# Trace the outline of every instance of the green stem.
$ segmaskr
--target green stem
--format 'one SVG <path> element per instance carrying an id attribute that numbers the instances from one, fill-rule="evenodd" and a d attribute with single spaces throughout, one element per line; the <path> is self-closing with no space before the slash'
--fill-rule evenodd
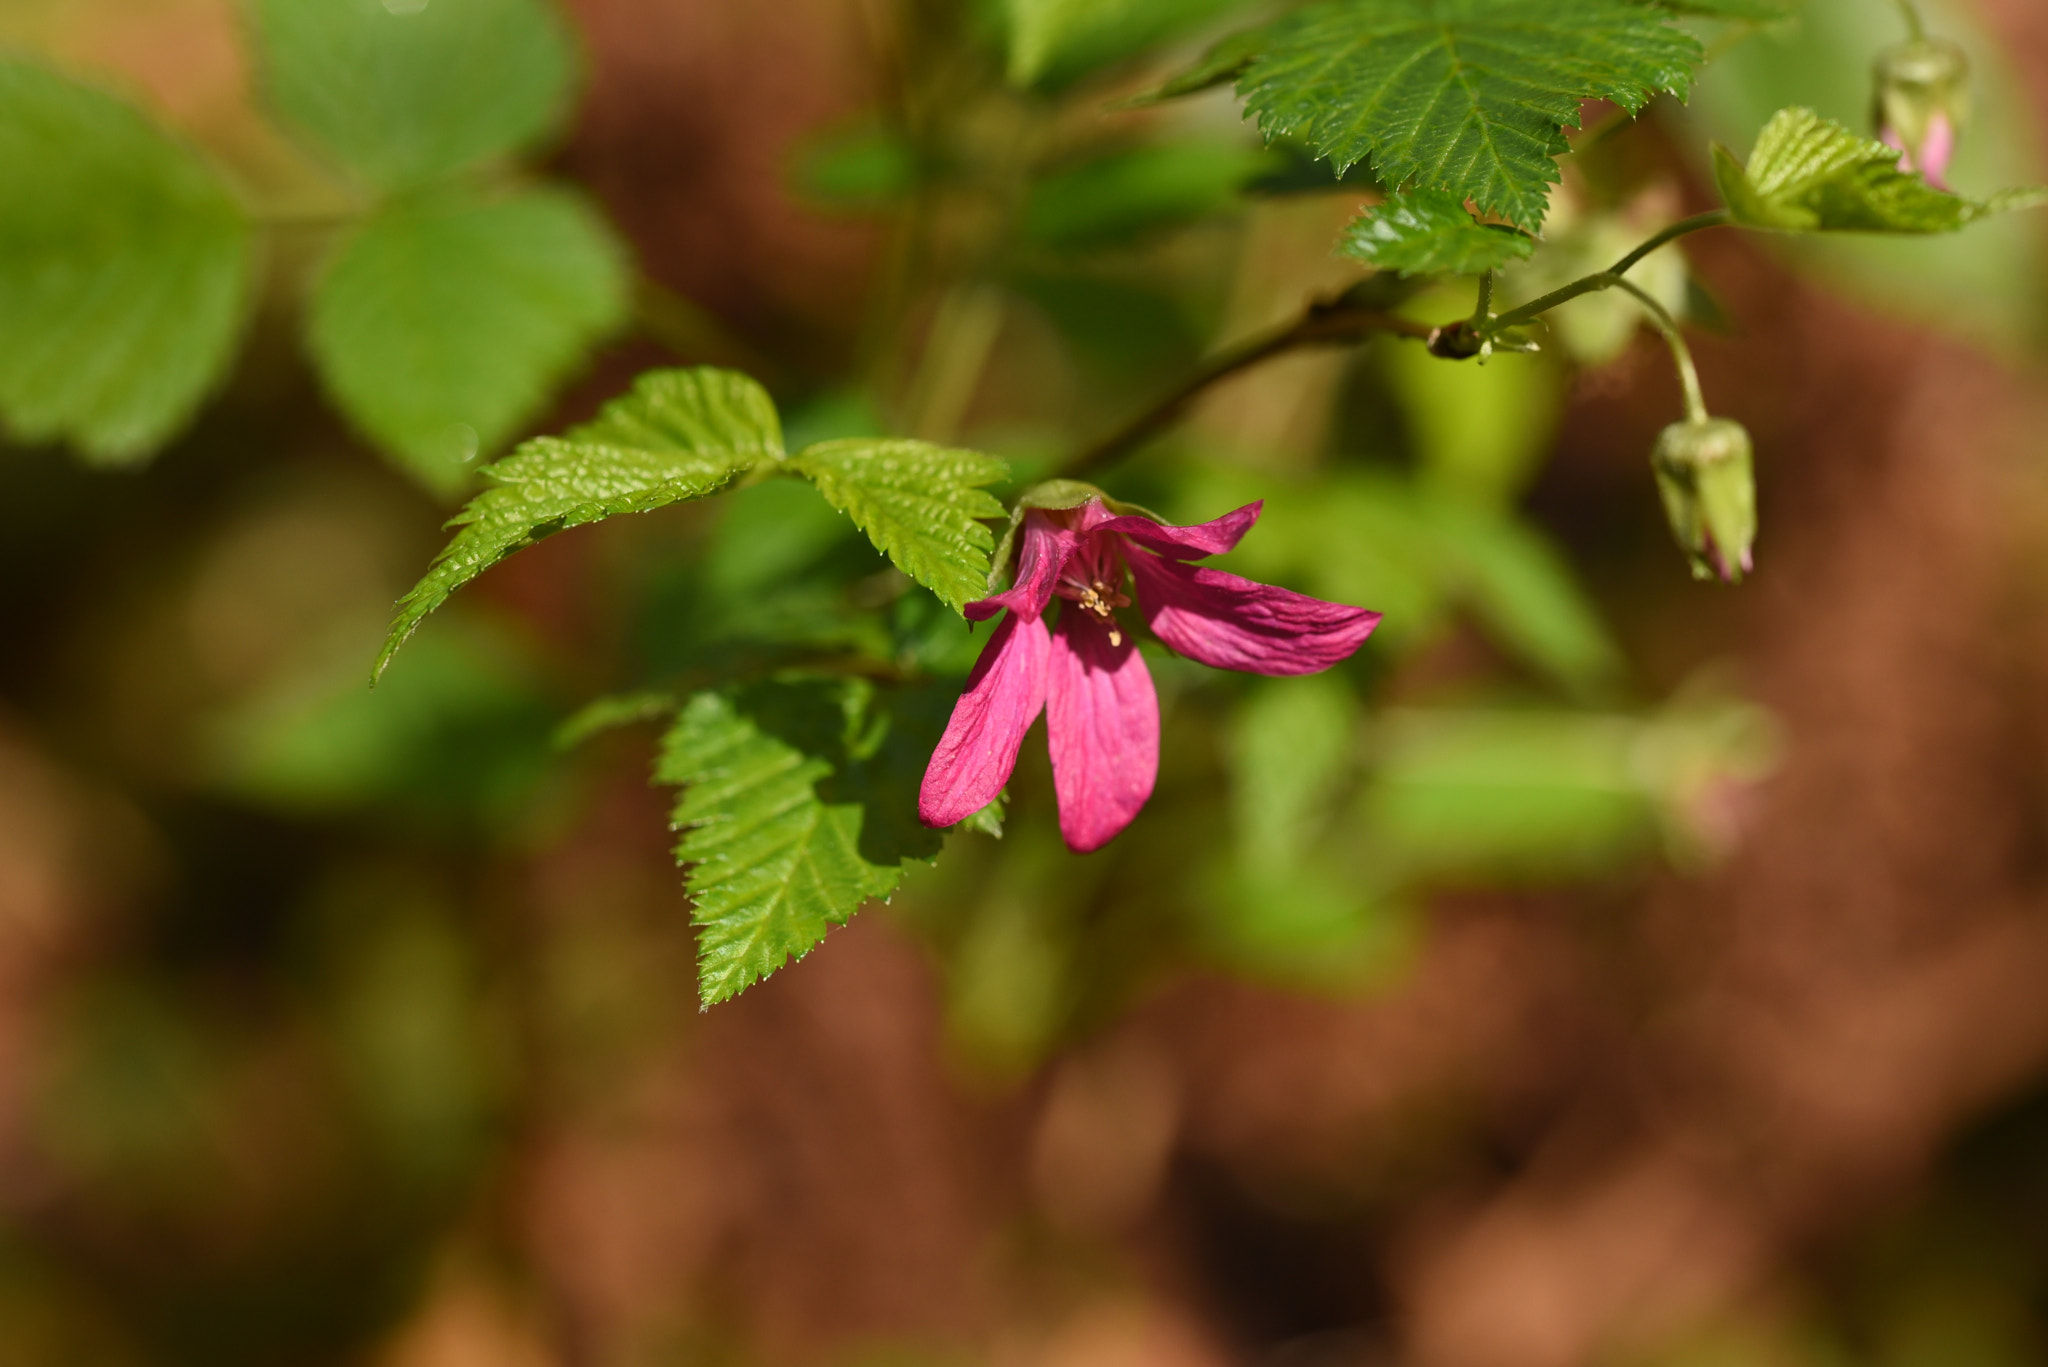
<path id="1" fill-rule="evenodd" d="M 1926 37 L 1926 29 L 1921 15 L 1914 0 L 1896 0 L 1897 5 L 1907 25 L 1910 38 L 1914 41 L 1924 41 Z"/>
<path id="2" fill-rule="evenodd" d="M 1724 209 L 1702 213 L 1674 223 L 1645 241 L 1606 270 L 1573 282 L 1492 320 L 1492 329 L 1496 331 L 1525 324 L 1561 305 L 1585 294 L 1609 288 L 1614 281 L 1655 251 L 1680 237 L 1705 229 L 1726 225 L 1732 221 L 1730 212 Z"/>
<path id="3" fill-rule="evenodd" d="M 1479 277 L 1477 301 L 1472 321 L 1475 327 L 1485 327 L 1492 315 L 1492 301 L 1494 289 L 1494 272 L 1488 269 Z"/>
<path id="4" fill-rule="evenodd" d="M 1611 286 L 1628 292 L 1645 308 L 1655 326 L 1664 337 L 1672 352 L 1682 385 L 1687 419 L 1694 423 L 1705 423 L 1709 415 L 1694 360 L 1675 320 L 1661 302 L 1632 282 L 1619 276 L 1611 276 Z"/>

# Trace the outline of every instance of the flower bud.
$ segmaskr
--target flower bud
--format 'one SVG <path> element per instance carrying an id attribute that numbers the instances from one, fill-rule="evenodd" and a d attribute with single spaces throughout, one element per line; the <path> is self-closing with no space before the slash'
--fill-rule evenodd
<path id="1" fill-rule="evenodd" d="M 1752 546 L 1757 526 L 1752 445 L 1748 432 L 1738 423 L 1722 418 L 1676 423 L 1663 430 L 1651 459 L 1668 520 L 1698 579 L 1715 577 L 1735 583 L 1753 568 Z"/>
<path id="2" fill-rule="evenodd" d="M 1946 190 L 1946 171 L 1960 128 L 1968 121 L 1970 96 L 1968 59 L 1960 48 L 1949 41 L 1922 37 L 1887 49 L 1877 59 L 1875 70 L 1875 119 L 1882 142 L 1902 151 L 1901 169 L 1918 172 L 1933 186 Z"/>

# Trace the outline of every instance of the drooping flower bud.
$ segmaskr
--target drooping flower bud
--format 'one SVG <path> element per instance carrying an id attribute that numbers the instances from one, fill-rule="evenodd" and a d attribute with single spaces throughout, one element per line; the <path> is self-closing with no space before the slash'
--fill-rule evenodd
<path id="1" fill-rule="evenodd" d="M 1717 577 L 1733 584 L 1753 569 L 1752 547 L 1757 527 L 1752 442 L 1745 428 L 1730 419 L 1705 419 L 1674 423 L 1662 432 L 1651 460 L 1669 523 L 1697 578 Z"/>
<path id="2" fill-rule="evenodd" d="M 1946 172 L 1960 130 L 1969 118 L 1970 93 L 1968 60 L 1960 47 L 1946 40 L 1918 37 L 1881 52 L 1875 67 L 1875 117 L 1881 140 L 1902 152 L 1901 169 L 1917 172 L 1936 188 L 1947 189 Z"/>

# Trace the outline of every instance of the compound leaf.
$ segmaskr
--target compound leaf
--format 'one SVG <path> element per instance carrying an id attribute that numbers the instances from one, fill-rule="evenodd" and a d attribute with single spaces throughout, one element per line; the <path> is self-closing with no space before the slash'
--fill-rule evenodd
<path id="1" fill-rule="evenodd" d="M 1714 147 L 1716 182 L 1735 220 L 1751 227 L 1784 231 L 1852 231 L 1901 234 L 1928 234 L 1954 231 L 1982 217 L 2048 202 L 2048 190 L 2013 188 L 1979 202 L 1941 190 L 1899 167 L 1900 152 L 1882 143 L 1862 137 L 1806 108 L 1780 110 L 1761 131 L 1746 168 L 1725 147 Z"/>
<path id="2" fill-rule="evenodd" d="M 228 365 L 247 305 L 251 278 L 251 230 L 241 209 L 207 165 L 125 102 L 29 62 L 0 61 L 0 419 L 23 441 L 71 440 L 90 460 L 130 462 L 157 449 L 185 424 Z"/>
<path id="3" fill-rule="evenodd" d="M 412 187 L 526 147 L 558 128 L 566 115 L 576 76 L 576 55 L 563 20 L 546 0 L 253 0 L 254 29 L 270 96 L 288 120 L 371 185 L 384 191 Z"/>
<path id="4" fill-rule="evenodd" d="M 651 372 L 641 377 L 630 394 L 607 405 L 596 420 L 560 438 L 536 438 L 482 472 L 487 485 L 449 524 L 457 534 L 402 602 L 374 672 L 379 675 L 422 620 L 461 586 L 510 554 L 555 532 L 624 514 L 647 511 L 715 493 L 753 465 L 782 456 L 781 426 L 771 398 L 755 381 L 734 372 L 698 369 Z"/>
<path id="5" fill-rule="evenodd" d="M 1553 158 L 1569 150 L 1562 129 L 1578 124 L 1581 101 L 1602 97 L 1634 112 L 1661 90 L 1683 97 L 1703 53 L 1699 43 L 1652 7 L 1616 0 L 1326 0 L 1272 24 L 1239 78 L 1238 88 L 1268 138 L 1299 137 L 1342 170 L 1368 160 L 1383 185 L 1441 189 L 1528 229 L 1541 225 L 1550 188 L 1559 178 Z"/>
<path id="6" fill-rule="evenodd" d="M 1005 517 L 1005 510 L 985 489 L 1006 476 L 1006 464 L 993 457 L 916 441 L 862 438 L 814 444 L 788 462 L 789 469 L 811 480 L 830 504 L 846 512 L 900 571 L 929 589 L 954 610 L 986 593 L 993 536 L 982 520 Z"/>
<path id="7" fill-rule="evenodd" d="M 624 250 L 599 215 L 576 196 L 560 190 L 538 190 L 491 202 L 454 198 L 398 203 L 375 216 L 343 245 L 314 292 L 308 321 L 311 350 L 333 397 L 357 425 L 436 492 L 451 494 L 468 479 L 477 453 L 493 451 L 538 409 L 593 344 L 624 321 L 630 292 Z"/>
<path id="8" fill-rule="evenodd" d="M 945 716 L 925 690 L 886 696 L 866 681 L 797 679 L 695 694 L 663 741 L 655 781 L 682 788 L 672 816 L 699 932 L 699 988 L 705 1006 L 729 999 L 807 952 L 869 899 L 893 893 L 906 864 L 936 856 L 941 837 L 915 822 L 916 780 Z"/>
<path id="9" fill-rule="evenodd" d="M 1531 256 L 1536 244 L 1533 238 L 1512 228 L 1478 222 L 1455 194 L 1434 190 L 1416 189 L 1390 196 L 1386 201 L 1365 211 L 1348 229 L 1339 251 L 1377 268 L 1407 275 L 1446 274 L 1479 274 Z"/>

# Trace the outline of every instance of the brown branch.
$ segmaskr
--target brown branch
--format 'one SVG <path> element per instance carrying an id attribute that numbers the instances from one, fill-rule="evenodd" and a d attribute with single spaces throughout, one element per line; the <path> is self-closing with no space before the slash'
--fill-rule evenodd
<path id="1" fill-rule="evenodd" d="M 1279 355 L 1307 347 L 1355 344 L 1379 332 L 1437 344 L 1444 329 L 1390 314 L 1379 301 L 1364 304 L 1350 294 L 1313 302 L 1298 320 L 1241 344 L 1217 357 L 1180 387 L 1124 427 L 1076 455 L 1055 473 L 1069 479 L 1089 473 L 1138 449 L 1172 425 L 1196 399 L 1216 384 Z"/>

